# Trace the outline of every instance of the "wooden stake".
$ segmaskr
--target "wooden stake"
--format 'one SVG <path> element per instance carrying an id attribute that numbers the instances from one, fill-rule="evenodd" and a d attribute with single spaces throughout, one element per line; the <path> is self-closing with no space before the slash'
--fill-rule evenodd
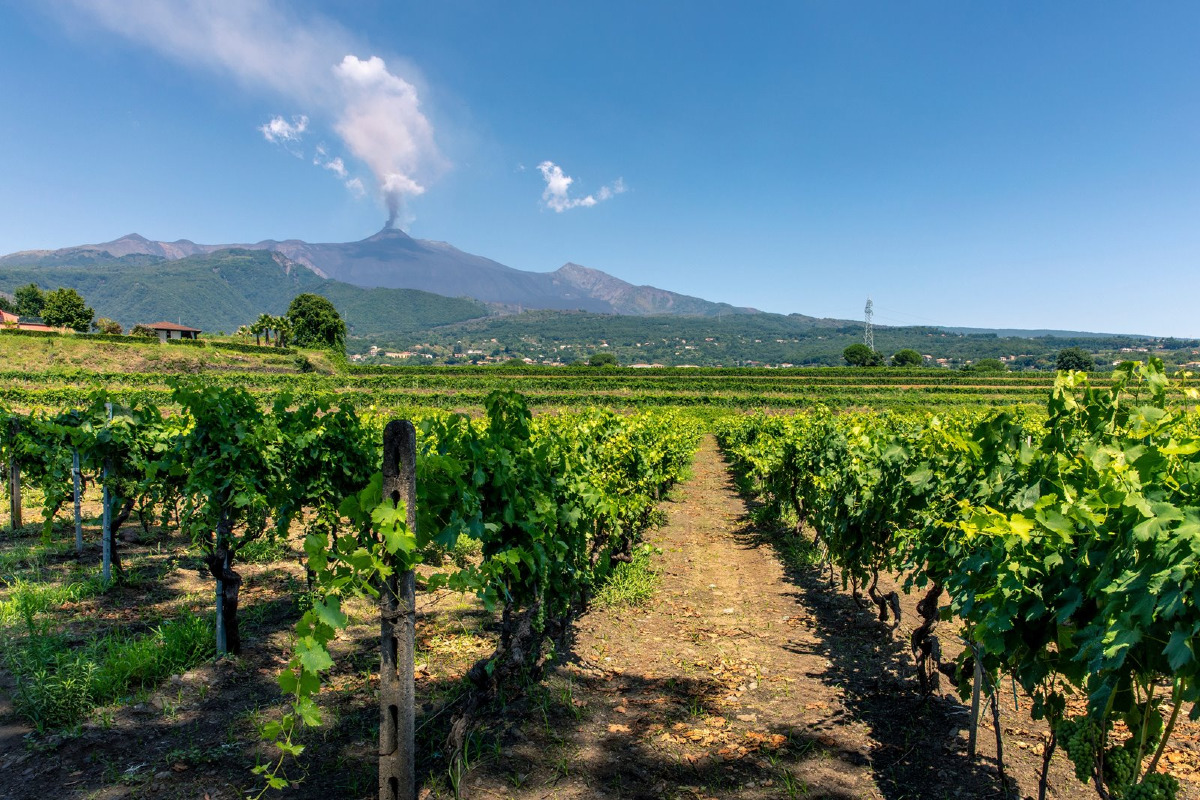
<path id="1" fill-rule="evenodd" d="M 415 592 L 414 573 L 410 570 L 402 575 L 392 574 L 380 588 L 381 622 L 380 739 L 379 772 L 379 800 L 416 800 L 414 651 L 415 631 Z M 416 446 L 414 425 L 408 420 L 394 420 L 385 427 L 383 454 L 383 496 L 396 504 L 402 501 L 406 506 L 406 520 L 411 531 L 416 532 Z"/>

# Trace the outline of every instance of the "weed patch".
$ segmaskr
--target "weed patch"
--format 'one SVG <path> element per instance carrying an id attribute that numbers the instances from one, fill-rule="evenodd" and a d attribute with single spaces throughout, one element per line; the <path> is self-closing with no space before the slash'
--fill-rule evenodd
<path id="1" fill-rule="evenodd" d="M 250 564 L 270 564 L 281 561 L 293 559 L 294 553 L 285 538 L 272 538 L 264 537 L 248 541 L 238 552 L 238 560 L 243 563 Z"/>
<path id="2" fill-rule="evenodd" d="M 117 632 L 96 638 L 80 646 L 63 635 L 38 633 L 9 648 L 5 654 L 6 667 L 16 676 L 15 709 L 40 731 L 73 726 L 83 720 L 95 707 L 119 701 L 137 690 L 153 688 L 170 675 L 185 671 L 212 657 L 215 652 L 214 631 L 207 620 L 189 615 L 179 619 L 165 622 L 145 634 L 138 636 Z"/>
<path id="3" fill-rule="evenodd" d="M 6 584 L 7 598 L 0 601 L 0 627 L 9 625 L 18 620 L 23 620 L 31 634 L 34 630 L 36 617 L 51 607 L 73 602 L 101 593 L 105 588 L 106 584 L 98 575 L 82 581 L 56 585 L 46 584 L 17 578 Z"/>
<path id="4" fill-rule="evenodd" d="M 653 597 L 659 581 L 658 573 L 651 563 L 651 556 L 655 549 L 646 543 L 635 549 L 630 561 L 618 564 L 594 596 L 593 603 L 600 608 L 627 607 L 643 606 Z"/>

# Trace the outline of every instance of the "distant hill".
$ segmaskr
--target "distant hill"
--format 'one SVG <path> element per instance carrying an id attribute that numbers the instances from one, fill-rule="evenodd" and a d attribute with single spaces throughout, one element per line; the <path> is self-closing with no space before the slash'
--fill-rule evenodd
<path id="1" fill-rule="evenodd" d="M 1098 332 L 1072 331 L 1057 329 L 1020 329 L 998 328 L 946 327 L 941 327 L 944 331 L 969 335 L 994 335 L 1000 337 L 1042 337 L 1083 339 L 1102 339 L 1123 336 L 1133 336 L 1137 338 L 1151 338 L 1135 334 L 1121 334 Z"/>
<path id="2" fill-rule="evenodd" d="M 282 315 L 293 297 L 307 291 L 329 297 L 345 318 L 352 335 L 400 334 L 491 314 L 489 307 L 471 299 L 446 297 L 422 291 L 403 289 L 365 289 L 321 277 L 278 252 L 236 249 L 193 255 L 169 261 L 160 255 L 129 253 L 118 257 L 84 253 L 85 265 L 55 266 L 43 261 L 37 266 L 14 266 L 0 262 L 0 290 L 11 292 L 15 287 L 35 281 L 44 288 L 63 286 L 77 289 L 100 316 L 111 317 L 126 326 L 163 321 L 181 322 L 210 331 L 232 331 L 266 313 Z"/>
<path id="3" fill-rule="evenodd" d="M 863 341 L 863 323 L 798 315 L 757 314 L 716 317 L 652 315 L 634 316 L 544 310 L 468 320 L 406 335 L 374 337 L 349 343 L 353 353 L 365 353 L 371 344 L 386 350 L 409 350 L 419 347 L 451 361 L 524 358 L 546 363 L 582 361 L 599 351 L 614 354 L 622 364 L 725 366 L 767 365 L 842 366 L 844 348 Z M 1200 341 L 1114 335 L 1020 336 L 1002 337 L 990 332 L 955 333 L 936 327 L 875 327 L 875 346 L 887 356 L 909 347 L 929 357 L 930 365 L 958 366 L 982 358 L 1005 358 L 1012 368 L 1051 369 L 1058 350 L 1077 345 L 1099 355 L 1100 364 L 1153 353 L 1175 364 L 1193 360 Z"/>
<path id="4" fill-rule="evenodd" d="M 159 243 L 133 233 L 110 242 L 49 250 L 24 251 L 0 257 L 0 266 L 87 266 L 120 260 L 127 265 L 188 258 L 230 249 L 265 250 L 280 253 L 319 276 L 364 288 L 416 289 L 449 297 L 469 297 L 517 311 L 532 309 L 580 310 L 634 315 L 651 314 L 715 315 L 757 313 L 754 309 L 736 307 L 646 286 L 636 286 L 600 271 L 569 263 L 554 272 L 542 273 L 518 270 L 480 256 L 466 253 L 444 242 L 414 239 L 398 229 L 387 228 L 361 241 L 345 243 L 308 243 L 301 240 L 266 240 L 251 244 L 204 245 L 185 240 Z"/>

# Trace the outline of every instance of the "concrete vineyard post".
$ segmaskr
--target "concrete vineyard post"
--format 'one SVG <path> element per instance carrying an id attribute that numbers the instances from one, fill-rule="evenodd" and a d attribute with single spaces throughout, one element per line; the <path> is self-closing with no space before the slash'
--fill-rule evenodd
<path id="1" fill-rule="evenodd" d="M 410 570 L 399 576 L 394 572 L 380 586 L 381 625 L 379 799 L 384 800 L 416 800 L 415 766 L 415 691 L 414 680 L 415 592 L 414 573 Z M 405 502 L 408 529 L 416 531 L 416 446 L 414 426 L 409 420 L 394 420 L 384 429 L 382 497 L 395 503 Z"/>
<path id="2" fill-rule="evenodd" d="M 215 609 L 216 613 L 215 632 L 215 644 L 218 658 L 224 657 L 228 652 L 227 630 L 225 621 L 224 604 L 224 582 L 222 578 L 217 576 L 215 594 Z M 227 558 L 222 561 L 220 572 L 223 577 L 226 570 Z M 218 550 L 221 543 L 218 538 Z"/>
<path id="3" fill-rule="evenodd" d="M 73 458 L 72 471 L 73 485 L 74 513 L 76 550 L 80 555 L 83 551 L 81 504 L 81 480 L 80 459 L 78 450 L 74 448 L 72 452 Z"/>
<path id="4" fill-rule="evenodd" d="M 976 754 L 979 719 L 981 686 L 983 679 L 982 668 L 978 650 L 975 644 L 970 643 L 974 664 L 974 670 L 972 690 L 972 697 L 969 722 L 968 745 L 968 759 L 974 761 Z"/>
<path id="5" fill-rule="evenodd" d="M 5 474 L 5 480 L 8 485 L 10 504 L 10 527 L 14 532 L 23 525 L 22 516 L 20 480 L 20 466 L 14 449 L 9 455 L 9 460 Z M 15 435 L 20 431 L 19 422 L 15 421 L 11 422 L 15 448 Z"/>
<path id="6" fill-rule="evenodd" d="M 20 466 L 14 454 L 8 466 L 8 478 L 10 498 L 10 523 L 12 530 L 16 530 L 23 525 L 20 480 Z"/>

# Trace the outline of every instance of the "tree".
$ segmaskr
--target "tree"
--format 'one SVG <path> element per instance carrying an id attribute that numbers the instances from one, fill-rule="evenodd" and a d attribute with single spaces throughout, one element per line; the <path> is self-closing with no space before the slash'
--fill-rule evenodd
<path id="1" fill-rule="evenodd" d="M 911 349 L 902 349 L 894 354 L 891 361 L 893 367 L 912 367 L 921 366 L 924 360 L 921 354 L 915 350 Z"/>
<path id="2" fill-rule="evenodd" d="M 136 324 L 130 331 L 130 335 L 134 336 L 150 338 L 157 338 L 158 334 L 154 329 L 142 324 Z"/>
<path id="3" fill-rule="evenodd" d="M 346 326 L 333 304 L 327 299 L 316 294 L 306 293 L 293 298 L 286 315 L 287 329 L 277 328 L 285 337 L 288 332 L 297 346 L 329 348 L 341 351 L 345 349 Z"/>
<path id="4" fill-rule="evenodd" d="M 15 302 L 7 295 L 0 293 L 0 311 L 4 311 L 13 314 L 18 314 Z"/>
<path id="5" fill-rule="evenodd" d="M 1094 371 L 1095 363 L 1091 354 L 1079 347 L 1071 347 L 1059 351 L 1056 360 L 1056 369 L 1060 371 Z"/>
<path id="6" fill-rule="evenodd" d="M 278 317 L 272 317 L 272 326 L 276 333 L 276 347 L 285 347 L 289 345 L 293 330 L 293 326 L 291 320 L 286 316 L 280 316 Z"/>
<path id="7" fill-rule="evenodd" d="M 14 292 L 14 299 L 16 306 L 16 313 L 20 316 L 26 316 L 37 317 L 41 315 L 45 302 L 45 296 L 36 283 L 32 283 L 19 287 Z"/>
<path id="8" fill-rule="evenodd" d="M 593 367 L 616 366 L 620 365 L 617 359 L 612 353 L 604 352 L 592 354 L 587 364 Z"/>
<path id="9" fill-rule="evenodd" d="M 41 317 L 46 324 L 52 327 L 67 327 L 86 332 L 90 327 L 94 314 L 93 309 L 86 306 L 83 298 L 76 290 L 68 288 L 59 288 L 46 293 L 44 297 L 44 305 L 41 311 Z"/>
<path id="10" fill-rule="evenodd" d="M 119 323 L 111 319 L 102 316 L 92 323 L 92 328 L 97 332 L 109 335 L 119 335 L 123 334 L 123 328 Z"/>
<path id="11" fill-rule="evenodd" d="M 857 343 L 847 347 L 843 352 L 843 357 L 850 366 L 865 367 L 882 366 L 885 362 L 884 356 L 877 351 L 872 350 L 862 343 Z"/>

